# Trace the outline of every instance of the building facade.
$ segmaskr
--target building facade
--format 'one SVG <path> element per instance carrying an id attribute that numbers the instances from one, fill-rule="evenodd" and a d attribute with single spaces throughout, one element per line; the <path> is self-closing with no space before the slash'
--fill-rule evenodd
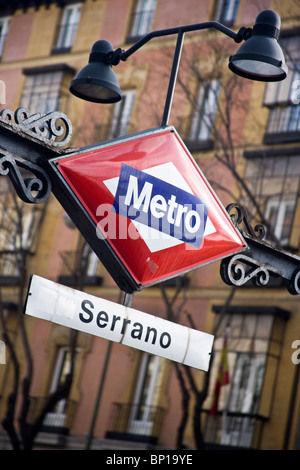
<path id="1" fill-rule="evenodd" d="M 215 30 L 186 33 L 170 119 L 224 206 L 238 201 L 246 208 L 251 224 L 264 223 L 267 241 L 299 256 L 300 93 L 299 56 L 300 10 L 298 2 L 257 1 L 187 0 L 183 9 L 180 0 L 93 0 L 77 1 L 22 0 L 0 3 L 0 51 L 1 109 L 28 108 L 31 114 L 60 110 L 68 116 L 73 125 L 72 148 L 83 147 L 160 125 L 176 41 L 173 35 L 152 40 L 115 69 L 123 94 L 122 102 L 106 105 L 87 102 L 70 95 L 69 83 L 87 62 L 92 44 L 100 39 L 107 39 L 115 48 L 127 49 L 150 31 L 215 20 L 237 31 L 241 26 L 252 27 L 259 12 L 266 9 L 277 10 L 282 20 L 280 40 L 289 69 L 288 79 L 277 83 L 254 82 L 233 76 L 227 67 L 228 57 L 236 51 L 238 45 Z M 79 332 L 76 337 L 75 362 L 71 361 L 70 332 L 67 328 L 32 318 L 25 319 L 26 335 L 34 364 L 30 392 L 30 407 L 26 422 L 33 423 L 50 394 L 57 390 L 74 364 L 71 392 L 49 411 L 35 440 L 34 448 L 67 449 L 175 449 L 179 447 L 200 448 L 199 428 L 206 448 L 260 449 L 265 450 L 300 449 L 299 388 L 300 307 L 297 295 L 290 295 L 281 277 L 262 287 L 250 283 L 234 289 L 222 281 L 219 261 L 134 294 L 132 307 L 215 335 L 214 352 L 209 373 L 184 368 L 168 360 Z M 6 420 L 8 399 L 14 387 L 16 362 L 20 369 L 19 382 L 28 372 L 28 354 L 24 353 L 24 336 L 19 322 L 30 274 L 35 274 L 115 302 L 122 302 L 123 295 L 52 194 L 42 205 L 23 204 L 14 196 L 6 177 L 1 176 L 1 259 L 0 263 L 1 307 L 0 339 L 5 358 L 0 365 L 0 421 Z M 216 413 L 210 413 L 224 336 L 227 340 L 229 381 L 222 389 Z M 0 431 L 0 448 L 12 448 L 3 427 Z M 15 412 L 15 429 L 23 401 L 19 392 Z M 16 354 L 14 359 L 8 346 L 9 339 Z M 180 435 L 185 415 L 187 419 Z"/>

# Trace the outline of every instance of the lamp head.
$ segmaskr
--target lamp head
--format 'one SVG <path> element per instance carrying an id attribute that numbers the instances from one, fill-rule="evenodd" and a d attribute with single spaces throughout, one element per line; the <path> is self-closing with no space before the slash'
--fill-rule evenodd
<path id="1" fill-rule="evenodd" d="M 288 70 L 285 62 L 283 53 L 277 41 L 279 37 L 281 20 L 278 14 L 271 10 L 265 10 L 258 15 L 250 38 L 245 40 L 238 50 L 235 55 L 231 56 L 229 60 L 229 68 L 236 74 L 249 79 L 261 81 L 279 81 L 286 78 Z"/>
<path id="2" fill-rule="evenodd" d="M 113 47 L 108 41 L 100 40 L 93 45 L 89 59 L 89 63 L 84 68 L 80 70 L 76 77 L 70 82 L 70 92 L 74 95 L 85 100 L 98 103 L 114 103 L 120 101 L 122 98 L 122 93 L 116 76 L 108 59 L 109 53 L 113 53 Z"/>

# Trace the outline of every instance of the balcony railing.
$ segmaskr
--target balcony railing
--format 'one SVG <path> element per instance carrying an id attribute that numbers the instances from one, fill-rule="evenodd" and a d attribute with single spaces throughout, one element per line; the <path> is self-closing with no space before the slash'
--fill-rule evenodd
<path id="1" fill-rule="evenodd" d="M 21 278 L 21 274 L 22 266 L 25 266 L 26 261 L 30 252 L 27 250 L 18 250 L 11 251 L 13 250 L 0 250 L 0 286 L 15 285 L 19 285 Z"/>
<path id="2" fill-rule="evenodd" d="M 71 428 L 76 410 L 78 404 L 74 401 L 68 399 L 66 400 L 61 400 L 56 404 L 51 412 L 47 413 L 44 420 L 41 428 L 41 432 L 47 432 L 61 434 L 67 434 Z M 47 402 L 48 398 L 46 397 L 30 397 L 30 407 L 29 422 L 33 424 L 38 417 L 39 417 Z"/>
<path id="3" fill-rule="evenodd" d="M 113 406 L 106 436 L 107 438 L 112 439 L 124 440 L 150 443 L 155 445 L 158 440 L 164 416 L 164 411 L 161 407 L 149 406 L 143 406 L 125 403 L 114 403 Z"/>
<path id="4" fill-rule="evenodd" d="M 58 282 L 62 284 L 74 287 L 80 288 L 81 285 L 97 286 L 101 285 L 103 281 L 103 277 L 99 274 L 100 262 L 95 265 L 91 266 L 89 258 L 88 256 L 86 260 L 83 256 L 81 251 L 73 251 L 64 251 L 61 255 L 63 262 L 61 272 L 58 278 Z"/>
<path id="5" fill-rule="evenodd" d="M 269 419 L 255 414 L 232 412 L 223 412 L 214 417 L 208 415 L 206 423 L 205 436 L 206 448 L 225 448 L 259 449 L 264 422 L 265 422 Z"/>

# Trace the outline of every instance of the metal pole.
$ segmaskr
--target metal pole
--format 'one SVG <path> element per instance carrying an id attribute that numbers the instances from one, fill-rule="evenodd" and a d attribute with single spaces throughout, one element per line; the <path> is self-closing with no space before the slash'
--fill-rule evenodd
<path id="1" fill-rule="evenodd" d="M 178 71 L 179 65 L 182 49 L 184 37 L 184 33 L 180 30 L 178 33 L 176 46 L 174 54 L 173 62 L 172 67 L 167 94 L 166 98 L 164 111 L 162 120 L 161 125 L 162 127 L 167 126 L 169 118 L 174 92 Z"/>
<path id="2" fill-rule="evenodd" d="M 105 381 L 109 362 L 110 358 L 112 345 L 112 341 L 109 341 L 106 353 L 105 359 L 101 376 L 97 395 L 92 419 L 88 435 L 85 449 L 88 450 L 90 449 L 92 440 L 97 417 L 100 404 Z M 123 304 L 125 306 L 130 307 L 132 303 L 133 294 L 125 293 Z"/>
<path id="3" fill-rule="evenodd" d="M 94 429 L 97 417 L 103 389 L 106 377 L 107 370 L 111 352 L 112 345 L 112 341 L 109 341 L 106 354 L 105 361 L 104 363 L 97 395 L 92 419 L 88 436 L 86 444 L 86 450 L 90 450 L 91 443 L 93 436 Z"/>
<path id="4" fill-rule="evenodd" d="M 240 35 L 219 22 L 213 21 L 182 26 L 166 29 L 153 31 L 147 34 L 140 39 L 132 46 L 126 51 L 122 51 L 121 55 L 118 54 L 118 60 L 126 61 L 128 58 L 130 56 L 152 39 L 155 38 L 171 35 L 182 33 L 191 32 L 207 29 L 216 29 L 220 31 L 226 35 L 239 42 L 242 40 Z"/>

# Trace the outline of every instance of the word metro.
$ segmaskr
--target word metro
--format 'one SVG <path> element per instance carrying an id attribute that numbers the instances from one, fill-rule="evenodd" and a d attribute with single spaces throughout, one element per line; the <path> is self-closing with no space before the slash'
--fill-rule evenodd
<path id="1" fill-rule="evenodd" d="M 178 188 L 142 171 L 137 170 L 127 165 L 122 164 L 117 192 L 114 201 L 114 207 L 119 214 L 165 233 L 200 248 L 205 229 L 208 209 L 203 201 L 194 195 Z"/>
<path id="2" fill-rule="evenodd" d="M 202 370 L 207 371 L 209 366 L 211 352 L 214 336 L 209 334 L 177 324 L 149 314 L 67 287 L 37 276 L 33 274 L 30 281 L 25 308 L 25 314 L 38 318 L 50 321 L 71 328 L 88 333 L 159 356 Z"/>

